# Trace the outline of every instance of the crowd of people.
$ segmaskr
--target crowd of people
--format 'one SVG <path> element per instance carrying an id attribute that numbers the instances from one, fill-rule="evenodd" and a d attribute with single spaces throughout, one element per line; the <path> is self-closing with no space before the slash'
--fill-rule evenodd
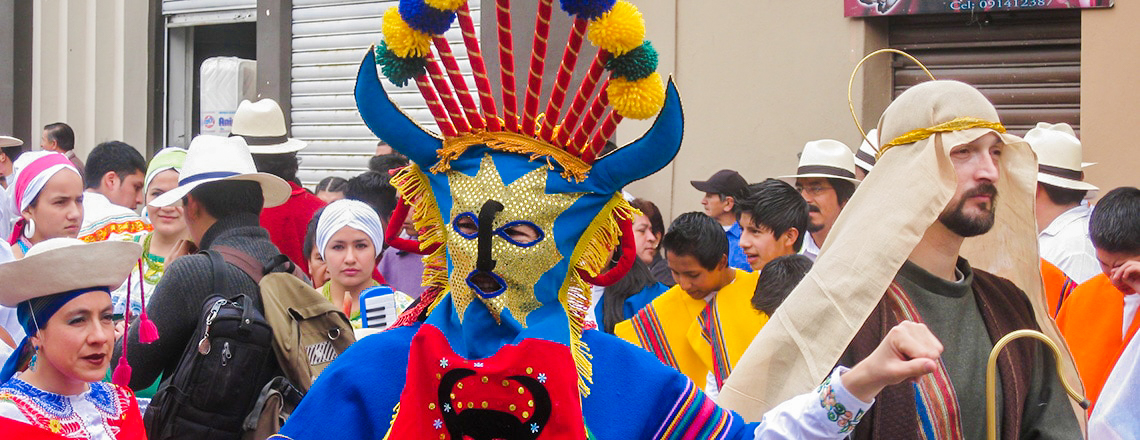
<path id="1" fill-rule="evenodd" d="M 1134 438 L 1140 431 L 1134 407 L 1139 378 L 1140 188 L 1123 187 L 1104 192 L 1084 180 L 1081 142 L 1069 124 L 1040 123 L 1021 139 L 1006 132 L 993 105 L 974 87 L 955 81 L 922 82 L 896 97 L 857 150 L 831 138 L 805 142 L 796 169 L 750 183 L 738 170 L 724 169 L 692 184 L 704 210 L 668 217 L 651 201 L 626 192 L 625 186 L 666 166 L 680 147 L 681 108 L 675 86 L 665 84 L 653 128 L 640 140 L 595 156 L 595 141 L 553 129 L 560 112 L 552 102 L 544 121 L 531 109 L 497 118 L 492 101 L 479 114 L 470 96 L 439 98 L 465 112 L 432 108 L 444 136 L 425 133 L 389 100 L 376 75 L 363 68 L 356 91 L 362 118 L 381 140 L 366 172 L 350 179 L 327 177 L 310 190 L 296 178 L 305 141 L 289 137 L 281 107 L 270 98 L 238 105 L 229 137 L 197 135 L 186 149 L 168 146 L 146 160 L 136 147 L 115 140 L 98 144 L 83 161 L 73 153 L 75 134 L 65 122 L 45 125 L 39 150 L 0 135 L 0 228 L 8 244 L 0 248 L 0 435 L 9 438 L 323 438 L 333 431 L 347 438 L 983 438 Z M 401 62 L 400 41 L 388 40 L 363 61 L 364 68 Z M 991 356 L 1006 335 L 1028 328 L 1059 348 L 1020 340 Z M 563 1 L 565 11 L 598 21 L 611 16 Z M 385 16 L 385 34 L 416 24 Z M 987 391 L 987 360 L 996 355 L 996 383 Z M 644 47 L 619 49 L 591 40 L 619 58 Z"/>

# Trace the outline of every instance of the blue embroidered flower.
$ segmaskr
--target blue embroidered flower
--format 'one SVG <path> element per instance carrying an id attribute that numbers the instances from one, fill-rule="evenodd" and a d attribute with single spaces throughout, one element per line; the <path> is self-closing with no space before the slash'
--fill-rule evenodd
<path id="1" fill-rule="evenodd" d="M 448 365 L 449 364 L 446 358 L 441 358 L 441 360 L 439 362 L 440 367 L 442 368 L 446 368 Z"/>
<path id="2" fill-rule="evenodd" d="M 450 403 L 445 403 L 443 406 L 443 411 L 446 412 L 444 413 L 451 412 L 451 407 Z"/>
<path id="3" fill-rule="evenodd" d="M 115 419 L 119 418 L 121 410 L 118 404 L 117 393 L 111 384 L 101 382 L 91 383 L 90 393 L 85 398 L 93 404 L 106 418 Z"/>
<path id="4" fill-rule="evenodd" d="M 539 426 L 537 423 L 531 423 L 530 427 L 531 433 L 538 433 L 540 427 Z"/>
<path id="5" fill-rule="evenodd" d="M 539 373 L 539 376 L 538 374 L 537 379 L 540 383 L 545 384 L 547 380 L 547 377 L 545 373 Z"/>
<path id="6" fill-rule="evenodd" d="M 436 419 L 433 421 L 433 425 L 434 429 L 438 429 L 437 430 L 442 428 L 442 422 L 440 419 Z"/>

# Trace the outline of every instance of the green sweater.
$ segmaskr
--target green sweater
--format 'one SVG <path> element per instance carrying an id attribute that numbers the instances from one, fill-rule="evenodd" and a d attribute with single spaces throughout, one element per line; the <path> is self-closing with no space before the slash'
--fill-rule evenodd
<path id="1" fill-rule="evenodd" d="M 911 299 L 928 327 L 944 346 L 943 359 L 959 400 L 961 418 L 966 439 L 985 439 L 985 377 L 986 361 L 993 346 L 972 291 L 973 273 L 966 259 L 959 259 L 957 267 L 960 277 L 959 281 L 953 282 L 937 277 L 907 260 L 895 279 Z M 1051 352 L 1043 347 L 1036 351 L 1030 387 L 1022 418 L 1021 437 L 1039 439 L 1080 439 L 1079 426 L 1065 392 L 1059 381 Z M 997 388 L 1001 402 L 1001 387 L 999 382 Z M 1001 424 L 1000 404 L 997 423 Z"/>

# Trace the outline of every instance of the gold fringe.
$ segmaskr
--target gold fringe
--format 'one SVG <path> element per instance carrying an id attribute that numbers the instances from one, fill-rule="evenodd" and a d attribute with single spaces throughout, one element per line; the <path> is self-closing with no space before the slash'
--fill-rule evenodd
<path id="1" fill-rule="evenodd" d="M 433 173 L 442 173 L 450 170 L 450 161 L 455 160 L 465 152 L 469 147 L 477 145 L 485 145 L 489 148 L 500 151 L 529 155 L 532 160 L 544 159 L 552 170 L 556 163 L 562 168 L 561 177 L 580 183 L 585 180 L 592 165 L 586 163 L 576 156 L 564 150 L 553 145 L 531 137 L 516 133 L 508 132 L 490 132 L 480 131 L 464 135 L 445 139 L 442 148 L 438 151 L 439 161 L 429 169 Z"/>
<path id="2" fill-rule="evenodd" d="M 443 218 L 427 177 L 415 163 L 400 171 L 392 177 L 391 182 L 398 192 L 413 209 L 413 226 L 420 232 L 419 241 L 422 250 L 438 243 L 439 247 L 436 251 L 423 257 L 424 271 L 421 285 L 428 288 L 436 287 L 443 290 L 429 308 L 429 314 L 447 293 L 448 279 L 446 257 L 446 237 Z"/>
<path id="3" fill-rule="evenodd" d="M 587 346 L 581 339 L 585 317 L 590 303 L 590 286 L 579 274 L 577 269 L 581 268 L 592 276 L 596 276 L 607 268 L 615 248 L 620 244 L 621 232 L 617 219 L 632 219 L 641 213 L 634 208 L 618 192 L 606 205 L 586 229 L 581 240 L 571 256 L 572 264 L 560 299 L 566 309 L 569 323 L 572 355 L 579 375 L 579 390 L 582 397 L 588 397 L 590 391 L 589 386 L 592 382 L 592 357 Z"/>
<path id="4" fill-rule="evenodd" d="M 391 431 L 397 418 L 401 403 L 397 402 L 393 410 L 392 420 L 389 425 L 389 429 L 386 432 L 382 440 L 389 440 L 391 433 Z"/>
<path id="5" fill-rule="evenodd" d="M 881 146 L 877 154 L 876 159 L 881 158 L 884 153 L 889 149 L 899 145 L 904 145 L 920 141 L 928 138 L 936 133 L 955 131 L 960 131 L 973 128 L 988 128 L 996 131 L 999 133 L 1005 133 L 1006 129 L 1001 123 L 970 117 L 959 117 L 950 121 L 930 127 L 913 130 L 902 135 Z"/>

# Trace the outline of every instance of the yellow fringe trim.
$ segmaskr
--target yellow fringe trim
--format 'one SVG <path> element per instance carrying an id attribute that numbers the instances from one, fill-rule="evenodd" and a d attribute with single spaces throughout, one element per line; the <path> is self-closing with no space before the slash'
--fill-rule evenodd
<path id="1" fill-rule="evenodd" d="M 893 147 L 917 142 L 928 138 L 937 133 L 960 131 L 975 128 L 986 128 L 994 130 L 1000 133 L 1005 133 L 1006 129 L 1001 123 L 989 121 L 982 119 L 970 117 L 959 117 L 947 122 L 926 128 L 913 130 L 904 134 L 881 146 L 877 154 L 876 159 L 881 158 L 884 153 L 889 149 Z"/>
<path id="2" fill-rule="evenodd" d="M 382 440 L 389 440 L 391 433 L 391 431 L 397 418 L 401 403 L 397 402 L 393 410 L 392 420 L 389 425 L 389 429 L 386 432 Z"/>
<path id="3" fill-rule="evenodd" d="M 591 166 L 567 151 L 545 142 L 525 135 L 509 132 L 488 132 L 482 131 L 445 139 L 442 147 L 437 153 L 440 160 L 429 169 L 433 173 L 442 173 L 450 170 L 450 161 L 455 160 L 465 152 L 469 147 L 477 145 L 485 145 L 489 148 L 500 151 L 529 155 L 532 160 L 545 159 L 550 168 L 555 169 L 552 159 L 562 168 L 561 176 L 579 183 L 586 179 Z"/>
<path id="4" fill-rule="evenodd" d="M 572 262 L 567 279 L 560 294 L 560 300 L 566 309 L 570 328 L 571 351 L 579 376 L 579 390 L 582 397 L 586 398 L 590 394 L 589 384 L 592 384 L 592 357 L 587 346 L 581 339 L 585 317 L 590 305 L 590 286 L 578 273 L 577 269 L 581 268 L 592 276 L 596 276 L 607 268 L 615 249 L 620 243 L 621 233 L 617 219 L 632 219 L 640 213 L 628 203 L 620 193 L 614 196 L 594 219 L 583 234 L 569 261 Z"/>
<path id="5" fill-rule="evenodd" d="M 427 177 L 415 163 L 398 172 L 392 177 L 391 182 L 409 205 L 413 208 L 412 218 L 413 226 L 420 232 L 419 238 L 421 249 L 425 249 L 435 244 L 441 244 L 436 251 L 423 257 L 424 269 L 422 285 L 429 288 L 436 287 L 444 289 L 429 308 L 429 314 L 447 293 L 448 279 L 446 256 L 446 237 L 443 218 Z"/>

